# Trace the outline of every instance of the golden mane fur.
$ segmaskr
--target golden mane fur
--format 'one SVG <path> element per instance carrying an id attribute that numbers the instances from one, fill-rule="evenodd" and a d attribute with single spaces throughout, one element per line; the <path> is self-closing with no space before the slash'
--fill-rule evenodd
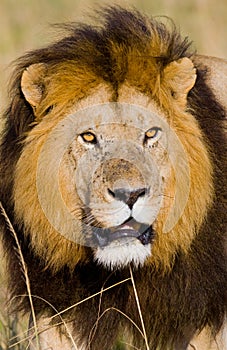
<path id="1" fill-rule="evenodd" d="M 180 161 L 172 168 L 164 190 L 164 201 L 155 222 L 155 237 L 152 243 L 152 253 L 141 268 L 136 273 L 138 287 L 150 302 L 152 311 L 157 300 L 157 314 L 144 317 L 149 329 L 151 349 L 186 349 L 192 336 L 199 330 L 208 325 L 218 331 L 223 321 L 226 308 L 224 287 L 219 287 L 226 275 L 223 226 L 224 206 L 224 147 L 225 139 L 223 130 L 224 110 L 207 84 L 207 72 L 190 50 L 190 41 L 182 38 L 173 25 L 170 29 L 164 24 L 135 12 L 116 7 L 109 7 L 102 12 L 102 24 L 98 28 L 84 25 L 68 25 L 66 37 L 47 47 L 27 54 L 20 59 L 13 76 L 10 105 L 5 114 L 6 124 L 2 140 L 0 193 L 2 202 L 18 234 L 29 270 L 33 293 L 49 300 L 62 309 L 78 300 L 80 292 L 74 291 L 69 297 L 66 280 L 73 286 L 78 284 L 78 290 L 84 290 L 84 279 L 91 277 L 90 285 L 92 292 L 103 286 L 107 273 L 104 268 L 95 265 L 90 247 L 79 244 L 59 233 L 47 216 L 41 205 L 37 188 L 37 175 L 40 155 L 52 132 L 68 116 L 83 111 L 88 108 L 113 102 L 136 106 L 159 116 L 175 134 L 183 148 L 189 172 L 189 190 L 187 202 L 179 219 L 169 232 L 164 233 L 164 227 L 170 211 L 173 206 L 176 184 L 176 172 L 182 173 L 178 184 L 181 189 L 180 196 L 184 196 L 188 185 L 187 179 L 183 176 L 186 170 Z M 83 232 L 83 215 L 78 193 L 74 193 L 71 184 L 72 173 L 63 167 L 59 176 L 59 183 L 66 202 L 77 210 L 77 237 L 79 242 Z M 67 230 L 67 217 L 63 215 L 62 206 L 53 189 L 53 179 L 49 176 L 49 182 L 43 182 L 52 217 L 59 216 L 59 223 L 63 230 Z M 19 267 L 16 254 L 8 258 L 12 276 L 11 287 L 14 294 L 24 294 L 25 285 L 21 281 L 16 288 L 12 280 Z M 11 251 L 14 244 L 3 221 L 5 249 Z M 84 322 L 83 309 L 77 319 L 89 326 L 80 332 L 85 339 L 92 320 Z M 43 281 L 54 275 L 49 291 L 39 282 L 44 274 Z M 113 338 L 100 341 L 103 349 L 108 347 Z M 44 307 L 37 300 L 36 311 L 42 315 Z M 50 154 L 56 160 L 59 155 L 58 145 Z M 50 157 L 45 159 L 47 172 L 50 167 Z M 124 293 L 124 299 L 130 300 L 128 288 Z M 170 285 L 172 289 L 168 298 L 165 288 Z M 202 312 L 198 315 L 199 304 L 203 299 Z M 164 326 L 163 335 L 159 336 L 160 324 Z M 94 350 L 99 349 L 99 341 L 94 341 Z M 219 310 L 218 316 L 214 311 L 216 300 Z M 59 283 L 59 294 L 52 296 Z M 178 331 L 171 330 L 173 320 Z M 169 307 L 172 299 L 178 304 Z M 96 279 L 90 275 L 98 270 Z M 134 334 L 136 347 L 140 343 Z M 181 308 L 180 302 L 184 304 L 178 315 L 177 309 Z M 25 300 L 23 309 L 29 309 Z M 121 274 L 117 271 L 116 276 L 116 282 Z M 210 269 L 205 274 L 202 267 Z M 152 329 L 153 319 L 157 320 Z M 209 268 L 202 265 L 206 261 Z M 84 297 L 92 293 L 82 293 Z M 62 141 L 59 136 L 59 148 Z M 111 294 L 110 300 L 115 300 Z"/>
<path id="2" fill-rule="evenodd" d="M 42 147 L 56 122 L 65 116 L 65 108 L 59 114 L 54 111 L 48 115 L 48 121 L 42 122 L 36 127 L 32 129 L 27 137 L 22 156 L 17 163 L 14 189 L 15 207 L 18 222 L 24 221 L 27 233 L 32 232 L 31 239 L 34 248 L 38 255 L 45 256 L 47 264 L 51 266 L 56 271 L 66 264 L 73 269 L 77 263 L 83 261 L 87 258 L 84 247 L 76 244 L 66 239 L 55 230 L 46 217 L 39 202 L 36 186 L 36 174 L 37 168 L 33 164 L 37 164 Z M 194 120 L 190 113 L 178 109 L 178 105 L 175 111 L 171 105 L 172 116 L 168 116 L 170 121 L 174 119 L 174 128 L 188 155 L 190 170 L 190 193 L 188 201 L 182 216 L 170 233 L 162 235 L 164 222 L 167 214 L 165 209 L 160 214 L 160 218 L 157 229 L 157 238 L 153 247 L 153 254 L 151 259 L 151 263 L 160 264 L 166 268 L 172 266 L 174 255 L 180 247 L 186 252 L 189 248 L 192 240 L 199 228 L 203 220 L 212 199 L 212 166 L 204 139 L 198 125 Z M 122 88 L 124 98 L 119 92 L 119 100 L 124 102 L 131 103 L 137 99 L 138 93 L 132 94 L 132 87 Z M 108 94 L 101 89 L 101 93 L 96 94 L 89 100 L 89 104 L 98 100 L 100 104 L 108 101 Z M 174 176 L 166 191 L 166 195 L 174 194 Z M 169 206 L 171 209 L 171 203 L 164 202 L 164 207 Z M 146 97 L 144 103 L 148 103 Z M 25 180 L 21 184 L 21 179 Z M 83 108 L 86 103 L 82 104 Z M 65 85 L 63 89 L 67 89 Z M 31 157 L 33 161 L 31 164 Z"/>
<path id="3" fill-rule="evenodd" d="M 193 238 L 203 221 L 212 198 L 212 167 L 206 141 L 195 119 L 186 108 L 186 97 L 195 80 L 195 73 L 192 62 L 187 58 L 174 61 L 165 67 L 161 67 L 156 58 L 148 61 L 146 57 L 166 57 L 169 47 L 163 44 L 163 39 L 156 28 L 148 28 L 153 31 L 152 41 L 148 40 L 144 49 L 145 53 L 135 46 L 127 50 L 116 42 L 111 42 L 112 61 L 117 62 L 114 73 L 119 80 L 122 74 L 122 67 L 127 60 L 128 69 L 118 89 L 118 101 L 132 103 L 138 100 L 139 93 L 147 97 L 147 101 L 141 99 L 141 105 L 145 108 L 150 97 L 159 106 L 160 112 L 168 121 L 175 131 L 185 149 L 188 156 L 190 171 L 190 193 L 188 202 L 183 215 L 169 235 L 162 235 L 163 219 L 158 220 L 157 237 L 153 249 L 152 263 L 167 267 L 171 267 L 176 251 L 180 248 L 187 251 Z M 45 216 L 39 202 L 36 189 L 36 166 L 43 144 L 54 127 L 67 113 L 72 107 L 76 110 L 93 104 L 109 102 L 113 99 L 115 91 L 111 85 L 81 62 L 77 65 L 71 60 L 55 63 L 49 63 L 30 66 L 22 78 L 22 90 L 26 91 L 31 85 L 34 90 L 34 81 L 37 86 L 45 86 L 45 92 L 40 98 L 40 102 L 35 107 L 35 113 L 37 125 L 28 133 L 22 155 L 17 164 L 14 189 L 15 207 L 18 222 L 23 221 L 28 232 L 30 232 L 33 246 L 38 255 L 45 256 L 47 264 L 57 270 L 66 264 L 73 269 L 77 263 L 87 258 L 82 246 L 73 244 L 55 231 Z M 54 106 L 53 110 L 48 114 L 48 118 L 42 118 L 49 106 Z M 167 195 L 174 193 L 174 189 L 169 188 Z M 88 103 L 80 103 L 89 96 Z M 169 186 L 174 188 L 174 178 Z M 170 203 L 164 203 L 165 206 L 171 207 Z M 93 94 L 96 89 L 97 94 Z M 24 179 L 23 184 L 20 179 Z"/>

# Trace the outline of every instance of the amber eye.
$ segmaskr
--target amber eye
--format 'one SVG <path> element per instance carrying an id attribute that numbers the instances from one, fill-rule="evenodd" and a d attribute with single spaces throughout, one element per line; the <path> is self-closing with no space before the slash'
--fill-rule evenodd
<path id="1" fill-rule="evenodd" d="M 153 139 L 157 137 L 161 131 L 161 128 L 157 127 L 154 127 L 150 129 L 145 133 L 145 138 L 148 139 Z"/>
<path id="2" fill-rule="evenodd" d="M 92 132 L 88 131 L 89 132 L 85 132 L 80 135 L 85 142 L 94 144 L 98 142 L 97 141 L 96 137 Z"/>

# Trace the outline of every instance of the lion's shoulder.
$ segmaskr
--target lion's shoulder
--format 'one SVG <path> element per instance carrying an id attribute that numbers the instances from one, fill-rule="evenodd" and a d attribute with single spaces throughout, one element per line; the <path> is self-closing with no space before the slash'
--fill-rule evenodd
<path id="1" fill-rule="evenodd" d="M 227 101 L 226 97 L 227 85 L 227 60 L 225 59 L 210 56 L 200 55 L 194 55 L 193 60 L 194 64 L 199 68 L 207 70 L 206 77 L 208 85 L 209 85 L 218 101 L 220 102 L 223 107 L 227 110 Z"/>

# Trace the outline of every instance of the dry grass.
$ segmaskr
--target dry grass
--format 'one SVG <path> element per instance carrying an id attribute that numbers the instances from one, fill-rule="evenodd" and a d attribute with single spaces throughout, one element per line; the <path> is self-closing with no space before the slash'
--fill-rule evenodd
<path id="1" fill-rule="evenodd" d="M 11 61 L 22 54 L 26 51 L 43 45 L 56 38 L 56 33 L 50 29 L 49 24 L 59 22 L 65 22 L 77 20 L 83 20 L 84 15 L 90 8 L 94 8 L 95 4 L 112 3 L 112 1 L 106 1 L 102 0 L 98 1 L 86 0 L 82 1 L 76 0 L 41 0 L 37 2 L 24 0 L 1 0 L 0 5 L 0 30 L 1 34 L 0 47 L 0 112 L 4 109 L 6 98 L 6 83 L 11 69 L 9 65 Z M 195 42 L 195 46 L 200 53 L 205 54 L 222 57 L 226 57 L 227 53 L 227 42 L 225 32 L 227 16 L 227 11 L 226 0 L 219 0 L 215 2 L 212 0 L 163 0 L 157 1 L 141 0 L 143 1 L 135 0 L 122 1 L 118 0 L 114 3 L 135 5 L 147 13 L 154 15 L 166 15 L 172 17 L 182 30 L 182 35 L 187 35 Z M 0 246 L 1 265 L 0 270 L 0 350 L 4 350 L 8 349 L 8 339 L 15 337 L 20 333 L 25 331 L 26 323 L 20 319 L 15 315 L 9 317 L 6 304 L 7 296 L 5 267 L 3 257 L 3 253 Z M 22 342 L 13 347 L 13 349 L 22 350 L 26 348 Z M 12 341 L 16 343 L 16 337 Z M 133 276 L 131 278 L 133 282 Z"/>
<path id="2" fill-rule="evenodd" d="M 6 323 L 4 318 L 0 323 L 2 327 L 1 332 L 4 338 L 0 345 L 0 350 L 13 349 L 17 349 L 19 350 L 26 349 L 29 343 L 30 338 L 35 338 L 36 349 L 41 350 L 39 342 L 39 337 L 40 331 L 37 324 L 33 304 L 33 299 L 38 297 L 31 295 L 30 282 L 28 276 L 26 263 L 25 263 L 18 238 L 16 233 L 4 208 L 0 201 L 0 214 L 3 215 L 10 232 L 15 239 L 16 247 L 21 264 L 21 268 L 23 273 L 27 288 L 27 296 L 29 297 L 33 327 L 20 333 L 19 332 L 19 324 L 17 316 L 16 314 L 11 322 L 10 317 Z M 115 308 L 107 308 L 102 314 L 98 313 L 96 323 L 91 331 L 91 335 L 89 339 L 89 343 L 91 342 L 100 319 L 108 312 L 112 310 L 120 313 L 129 320 L 130 320 L 140 333 L 145 343 L 146 349 L 149 350 L 149 346 L 146 331 L 140 306 L 139 296 L 138 296 L 133 274 L 131 267 L 130 268 L 130 277 L 106 288 L 102 287 L 101 291 L 84 299 L 79 302 L 60 312 L 59 312 L 49 303 L 45 301 L 55 311 L 55 315 L 51 317 L 51 319 L 59 317 L 61 321 L 58 325 L 63 325 L 72 344 L 72 349 L 78 350 L 69 328 L 61 315 L 65 313 L 69 310 L 99 295 L 100 295 L 100 307 L 102 300 L 102 294 L 112 288 L 114 288 L 121 284 L 131 280 L 141 323 L 141 327 L 138 325 L 125 314 L 122 311 Z M 119 350 L 121 348 L 119 344 Z M 28 335 L 28 330 L 30 335 Z"/>

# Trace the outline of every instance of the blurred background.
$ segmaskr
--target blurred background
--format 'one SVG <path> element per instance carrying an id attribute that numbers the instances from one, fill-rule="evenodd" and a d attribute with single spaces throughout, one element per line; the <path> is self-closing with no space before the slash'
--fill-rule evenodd
<path id="1" fill-rule="evenodd" d="M 74 0 L 0 0 L 0 112 L 5 108 L 7 96 L 7 83 L 12 67 L 10 63 L 26 51 L 43 46 L 56 39 L 57 36 L 50 24 L 75 21 L 86 21 L 87 14 L 99 5 L 108 4 L 112 4 L 112 1 Z M 147 14 L 155 16 L 163 15 L 171 17 L 180 29 L 183 36 L 188 36 L 193 42 L 194 48 L 198 53 L 225 58 L 227 57 L 227 43 L 226 34 L 227 12 L 227 0 L 140 0 L 118 1 L 113 2 L 125 6 L 134 6 L 141 10 Z M 21 323 L 15 318 L 8 318 L 7 310 L 5 302 L 7 294 L 6 287 L 6 277 L 4 272 L 3 255 L 0 250 L 0 350 L 4 350 L 8 349 L 7 338 L 14 336 L 19 330 Z M 16 345 L 11 349 L 25 349 L 24 344 Z"/>

